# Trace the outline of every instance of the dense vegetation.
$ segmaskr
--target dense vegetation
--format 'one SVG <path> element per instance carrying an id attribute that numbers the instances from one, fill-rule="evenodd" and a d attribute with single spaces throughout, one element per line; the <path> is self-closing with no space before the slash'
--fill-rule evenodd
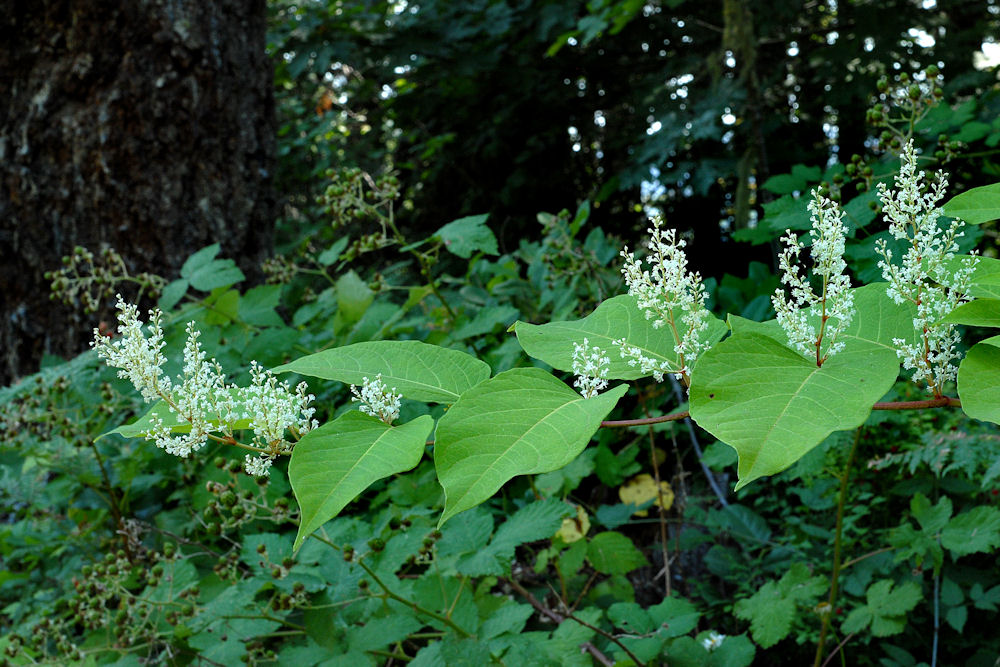
<path id="1" fill-rule="evenodd" d="M 955 30 L 937 31 L 947 13 L 862 3 L 749 13 L 728 2 L 722 27 L 687 3 L 645 4 L 594 2 L 578 17 L 558 3 L 271 4 L 276 87 L 283 118 L 280 179 L 286 200 L 279 251 L 264 267 L 268 283 L 253 286 L 216 244 L 192 255 L 178 276 L 127 276 L 118 254 L 80 249 L 50 274 L 55 296 L 85 309 L 121 293 L 129 304 L 152 295 L 162 312 L 164 376 L 180 377 L 192 322 L 205 357 L 219 361 L 228 386 L 257 386 L 261 364 L 290 383 L 307 380 L 320 429 L 296 433 L 266 475 L 248 475 L 249 420 L 181 458 L 140 437 L 152 424 L 140 393 L 92 351 L 68 361 L 50 358 L 40 372 L 0 391 L 0 484 L 4 509 L 0 538 L 0 649 L 7 664 L 486 664 L 855 665 L 994 664 L 999 657 L 1000 444 L 995 331 L 1000 319 L 995 219 L 1000 213 L 997 182 L 1000 96 L 993 72 L 966 66 L 985 26 L 954 11 Z M 879 185 L 892 188 L 909 140 L 921 156 L 920 169 L 951 171 L 950 201 L 945 213 L 968 221 L 955 255 L 984 255 L 965 290 L 977 310 L 956 315 L 969 366 L 931 392 L 891 355 L 888 389 L 863 405 L 862 424 L 834 426 L 813 442 L 781 443 L 770 468 L 746 469 L 747 443 L 714 436 L 725 429 L 705 406 L 716 351 L 736 340 L 780 348 L 773 297 L 784 273 L 772 254 L 786 230 L 813 231 L 812 189 L 844 211 L 846 270 L 860 302 L 883 280 L 879 240 L 896 250 Z M 686 234 L 719 342 L 684 374 L 622 371 L 609 377 L 631 380 L 583 401 L 573 390 L 572 345 L 554 354 L 544 346 L 591 335 L 610 302 L 621 309 L 604 333 L 640 310 L 624 294 L 622 246 L 641 247 L 651 212 Z M 503 377 L 536 384 L 596 422 L 576 451 L 553 432 L 530 442 L 541 452 L 573 455 L 530 475 L 523 461 L 486 496 L 456 510 L 442 450 L 470 405 L 501 420 L 516 410 L 480 388 Z M 396 364 L 376 345 L 407 341 L 443 379 L 421 392 L 406 388 L 393 420 L 357 411 L 368 378 Z M 311 471 L 332 477 L 356 459 L 371 479 L 310 492 L 300 483 Z M 417 456 L 388 456 L 384 470 L 353 452 L 386 438 L 400 452 L 415 440 Z M 450 396 L 452 354 L 484 374 Z M 940 38 L 933 50 L 899 38 L 915 26 Z M 109 345 L 127 336 L 114 322 L 99 322 L 97 336 Z M 319 372 L 306 361 L 322 354 L 354 369 Z M 323 450 L 322 436 L 360 433 L 342 450 Z M 777 371 L 758 368 L 762 397 Z M 859 26 L 876 22 L 870 50 Z M 184 440 L 181 419 L 167 434 Z M 892 334 L 867 339 L 891 347 Z"/>

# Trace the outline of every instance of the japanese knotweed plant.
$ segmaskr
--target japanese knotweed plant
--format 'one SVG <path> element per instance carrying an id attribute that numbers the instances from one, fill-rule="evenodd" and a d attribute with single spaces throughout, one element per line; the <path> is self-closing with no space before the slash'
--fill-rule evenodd
<path id="1" fill-rule="evenodd" d="M 514 476 L 550 472 L 569 464 L 586 446 L 605 420 L 628 388 L 624 381 L 675 374 L 689 389 L 689 411 L 627 423 L 649 423 L 688 417 L 738 452 L 739 487 L 787 468 L 834 431 L 856 429 L 876 409 L 960 406 L 972 417 L 1000 424 L 1000 335 L 975 344 L 957 370 L 958 399 L 945 393 L 957 360 L 955 324 L 1000 327 L 1000 260 L 954 258 L 955 244 L 964 223 L 938 224 L 944 181 L 926 187 L 911 147 L 906 148 L 894 190 L 880 190 L 892 236 L 911 245 L 899 265 L 891 248 L 882 245 L 885 282 L 852 287 L 843 260 L 845 225 L 837 204 L 816 195 L 811 204 L 811 279 L 799 263 L 805 243 L 789 233 L 780 260 L 785 288 L 773 296 L 778 319 L 760 323 L 730 315 L 725 323 L 705 308 L 707 293 L 698 274 L 688 271 L 683 241 L 657 221 L 651 225 L 645 265 L 626 249 L 623 272 L 630 293 L 609 298 L 583 319 L 537 325 L 517 321 L 511 328 L 526 353 L 554 368 L 575 374 L 577 392 L 550 372 L 537 367 L 517 368 L 494 375 L 487 363 L 465 352 L 412 340 L 363 342 L 308 355 L 268 371 L 255 366 L 250 387 L 230 387 L 219 364 L 205 359 L 190 328 L 183 375 L 173 384 L 163 376 L 158 313 L 151 314 L 150 338 L 143 337 L 134 306 L 122 303 L 118 339 L 109 341 L 96 332 L 95 347 L 156 406 L 134 424 L 115 429 L 120 435 L 147 437 L 174 454 L 190 455 L 210 438 L 254 452 L 245 465 L 251 474 L 264 474 L 275 456 L 290 455 L 288 474 L 302 515 L 295 548 L 375 481 L 414 468 L 425 455 L 432 456 L 445 499 L 439 524 L 487 500 Z M 294 391 L 274 379 L 281 372 L 348 383 L 362 410 L 349 410 L 322 426 L 312 422 L 312 398 L 301 383 Z M 943 211 L 974 224 L 1000 216 L 1000 207 L 989 189 L 978 188 L 953 199 Z M 932 394 L 928 400 L 905 403 L 878 403 L 899 377 L 901 361 Z M 447 407 L 438 419 L 426 414 L 398 424 L 401 399 Z M 248 443 L 237 438 L 240 430 L 253 432 Z"/>

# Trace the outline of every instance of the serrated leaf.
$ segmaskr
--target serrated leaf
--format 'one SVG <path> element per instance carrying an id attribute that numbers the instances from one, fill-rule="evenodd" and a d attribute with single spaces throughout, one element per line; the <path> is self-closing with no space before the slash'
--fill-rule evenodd
<path id="1" fill-rule="evenodd" d="M 196 271 L 206 266 L 219 254 L 221 247 L 219 243 L 215 243 L 200 250 L 190 255 L 183 265 L 180 272 L 182 277 L 188 278 Z"/>
<path id="2" fill-rule="evenodd" d="M 958 393 L 962 401 L 962 410 L 972 418 L 1000 424 L 1000 336 L 995 336 L 978 343 L 970 348 L 960 365 L 957 380 Z"/>
<path id="3" fill-rule="evenodd" d="M 485 224 L 488 218 L 488 213 L 460 218 L 443 226 L 434 233 L 433 237 L 441 241 L 448 251 L 464 259 L 470 258 L 474 252 L 482 252 L 486 254 L 495 255 L 499 254 L 497 240 L 493 233 Z"/>
<path id="4" fill-rule="evenodd" d="M 620 295 L 603 301 L 590 315 L 582 319 L 538 325 L 518 321 L 512 327 L 522 347 L 528 355 L 541 360 L 559 370 L 572 371 L 573 344 L 582 344 L 586 337 L 590 346 L 601 348 L 610 360 L 608 377 L 612 379 L 634 380 L 651 374 L 645 374 L 622 358 L 612 341 L 623 338 L 631 345 L 638 347 L 644 355 L 658 361 L 677 365 L 673 335 L 666 328 L 655 329 L 636 304 L 636 296 Z M 725 323 L 710 315 L 706 338 L 713 343 L 722 338 L 727 329 Z"/>
<path id="5" fill-rule="evenodd" d="M 173 281 L 165 286 L 158 301 L 157 306 L 161 311 L 169 311 L 184 297 L 188 290 L 189 284 L 186 279 L 179 279 Z"/>
<path id="6" fill-rule="evenodd" d="M 281 326 L 285 323 L 275 310 L 279 304 L 282 287 L 278 285 L 262 285 L 253 288 L 244 293 L 239 302 L 238 314 L 241 321 L 256 326 Z"/>
<path id="7" fill-rule="evenodd" d="M 596 571 L 605 574 L 617 574 L 624 575 L 639 567 L 648 565 L 647 559 L 635 546 L 630 539 L 620 533 L 608 531 L 595 535 L 589 542 L 587 546 L 587 560 Z"/>
<path id="8" fill-rule="evenodd" d="M 347 630 L 347 638 L 350 648 L 357 651 L 367 651 L 380 649 L 388 646 L 393 643 L 404 639 L 425 625 L 413 615 L 397 610 L 393 610 L 392 615 L 379 618 L 369 618 L 361 625 L 349 626 Z"/>
<path id="9" fill-rule="evenodd" d="M 491 371 L 488 364 L 464 352 L 416 341 L 371 341 L 335 348 L 301 358 L 272 370 L 276 373 L 293 372 L 308 376 L 340 381 L 349 384 L 361 385 L 366 377 L 373 378 L 381 372 L 385 384 L 407 398 L 420 401 L 443 403 L 453 403 L 464 392 L 489 378 Z"/>
<path id="10" fill-rule="evenodd" d="M 951 217 L 959 218 L 970 224 L 979 224 L 1000 218 L 1000 183 L 996 183 L 971 189 L 954 197 L 944 204 L 943 209 L 945 214 Z"/>
<path id="11" fill-rule="evenodd" d="M 506 482 L 517 475 L 551 472 L 571 462 L 585 447 L 603 420 L 628 388 L 623 384 L 593 398 L 585 399 L 550 374 L 534 367 L 506 371 L 467 390 L 440 420 L 436 432 L 434 457 L 439 480 L 445 489 L 446 503 L 439 526 L 457 513 L 475 506 L 489 498 Z"/>
<path id="12" fill-rule="evenodd" d="M 483 621 L 478 634 L 481 639 L 487 640 L 505 634 L 517 634 L 522 631 L 527 621 L 534 613 L 534 609 L 528 604 L 509 602 L 492 613 Z"/>
<path id="13" fill-rule="evenodd" d="M 376 418 L 357 411 L 350 411 L 333 421 L 305 434 L 294 448 L 289 465 L 289 479 L 301 510 L 301 521 L 294 548 L 298 549 L 306 537 L 336 515 L 346 505 L 375 481 L 414 468 L 423 456 L 425 443 L 433 426 L 433 419 L 427 414 L 400 426 L 390 426 Z"/>
<path id="14" fill-rule="evenodd" d="M 192 272 L 187 278 L 191 286 L 202 291 L 209 292 L 221 287 L 228 287 L 245 279 L 243 272 L 238 268 L 232 259 L 214 260 Z"/>
<path id="15" fill-rule="evenodd" d="M 339 239 L 332 245 L 324 251 L 318 256 L 317 261 L 323 266 L 328 266 L 337 261 L 342 253 L 346 248 L 349 241 L 349 237 L 345 236 Z"/>
<path id="16" fill-rule="evenodd" d="M 1000 510 L 994 507 L 981 505 L 975 507 L 971 510 L 958 515 L 951 519 L 941 533 L 941 543 L 955 558 L 972 553 L 987 552 L 1000 545 Z"/>
<path id="17" fill-rule="evenodd" d="M 670 637 L 676 637 L 687 634 L 695 628 L 701 615 L 693 604 L 685 599 L 675 595 L 664 599 L 661 603 L 649 607 L 647 611 L 651 619 L 659 628 L 658 633 Z"/>
<path id="18" fill-rule="evenodd" d="M 691 416 L 699 425 L 736 450 L 739 456 L 737 489 L 760 477 L 774 474 L 790 466 L 834 431 L 853 429 L 864 423 L 871 411 L 872 405 L 888 391 L 898 375 L 899 362 L 895 352 L 866 341 L 848 341 L 844 349 L 827 360 L 822 367 L 769 337 L 758 334 L 738 332 L 705 353 L 695 367 L 689 396 Z"/>
<path id="19" fill-rule="evenodd" d="M 885 637 L 902 632 L 906 625 L 907 619 L 906 614 L 912 610 L 923 596 L 920 585 L 911 581 L 894 588 L 892 580 L 880 580 L 869 587 L 866 593 L 867 605 L 851 611 L 841 628 L 845 634 L 860 632 L 870 625 L 871 633 L 877 637 Z"/>
<path id="20" fill-rule="evenodd" d="M 557 499 L 549 499 L 529 504 L 520 509 L 498 528 L 490 544 L 484 549 L 480 549 L 470 556 L 459 561 L 456 568 L 461 574 L 476 576 L 504 574 L 508 568 L 516 547 L 521 544 L 551 537 L 556 532 L 565 516 L 572 514 L 573 510 L 571 506 Z"/>
<path id="21" fill-rule="evenodd" d="M 751 633 L 755 641 L 764 648 L 769 648 L 783 639 L 789 634 L 793 622 L 799 614 L 798 608 L 812 606 L 818 597 L 826 591 L 826 578 L 821 576 L 812 576 L 808 567 L 801 563 L 796 563 L 777 581 L 766 582 L 752 597 L 737 601 L 733 611 L 737 617 L 751 622 Z"/>

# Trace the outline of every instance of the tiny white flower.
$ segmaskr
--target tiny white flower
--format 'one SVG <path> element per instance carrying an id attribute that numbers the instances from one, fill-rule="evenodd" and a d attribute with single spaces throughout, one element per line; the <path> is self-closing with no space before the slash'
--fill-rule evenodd
<path id="1" fill-rule="evenodd" d="M 577 377 L 574 384 L 584 398 L 591 398 L 596 396 L 608 386 L 607 377 L 609 370 L 610 360 L 598 346 L 590 347 L 588 338 L 584 338 L 583 344 L 574 343 L 574 350 L 572 358 L 572 371 Z"/>
<path id="2" fill-rule="evenodd" d="M 916 304 L 917 314 L 912 322 L 919 338 L 914 345 L 899 339 L 894 340 L 903 368 L 914 370 L 913 381 L 926 383 L 929 390 L 939 396 L 943 384 L 956 379 L 959 337 L 955 325 L 939 321 L 956 307 L 969 300 L 968 293 L 971 277 L 978 259 L 974 258 L 964 261 L 959 269 L 950 271 L 946 265 L 958 249 L 957 239 L 963 236 L 964 221 L 955 219 L 946 230 L 937 223 L 943 212 L 937 204 L 945 194 L 947 176 L 939 171 L 931 183 L 924 183 L 923 173 L 917 171 L 913 145 L 911 140 L 904 146 L 900 172 L 895 178 L 895 192 L 880 183 L 878 189 L 885 217 L 889 222 L 889 231 L 894 239 L 906 241 L 909 245 L 899 264 L 893 263 L 893 253 L 882 238 L 876 243 L 876 250 L 883 258 L 879 265 L 888 284 L 887 293 L 898 305 L 907 302 Z"/>
<path id="3" fill-rule="evenodd" d="M 269 477 L 270 469 L 273 463 L 273 457 L 266 455 L 255 455 L 249 454 L 245 456 L 244 470 L 247 474 L 254 477 Z"/>
<path id="4" fill-rule="evenodd" d="M 127 303 L 118 295 L 119 337 L 110 340 L 95 330 L 95 338 L 91 345 L 110 366 L 119 368 L 119 376 L 131 380 L 147 402 L 163 399 L 170 413 L 176 414 L 191 427 L 188 433 L 176 433 L 165 423 L 163 414 L 151 414 L 151 427 L 142 434 L 170 454 L 186 457 L 203 447 L 213 432 L 220 432 L 231 438 L 237 421 L 248 419 L 254 432 L 254 444 L 269 457 L 291 451 L 293 444 L 285 440 L 286 428 L 303 433 L 317 426 L 317 422 L 311 418 L 315 411 L 310 405 L 314 397 L 306 392 L 306 383 L 299 384 L 294 393 L 255 361 L 251 365 L 252 385 L 243 389 L 228 385 L 222 368 L 216 360 L 209 359 L 199 343 L 200 333 L 192 322 L 188 324 L 182 372 L 175 384 L 163 374 L 162 367 L 166 360 L 161 351 L 164 345 L 160 310 L 150 310 L 149 339 L 143 333 L 136 306 Z M 255 470 L 264 470 L 257 462 Z"/>
<path id="5" fill-rule="evenodd" d="M 378 418 L 387 424 L 390 424 L 399 417 L 400 403 L 402 396 L 396 393 L 396 388 L 388 389 L 382 379 L 382 375 L 378 374 L 375 379 L 371 380 L 367 377 L 363 377 L 363 384 L 360 391 L 355 385 L 351 385 L 350 390 L 353 396 L 351 401 L 358 401 L 362 403 L 359 411 Z"/>
<path id="6" fill-rule="evenodd" d="M 705 650 L 711 652 L 719 648 L 727 636 L 712 630 L 707 638 L 702 639 L 701 643 Z"/>
<path id="7" fill-rule="evenodd" d="M 780 286 L 771 298 L 778 320 L 792 347 L 807 357 L 815 357 L 818 366 L 845 346 L 836 339 L 852 321 L 854 312 L 853 297 L 844 259 L 846 229 L 843 223 L 844 214 L 835 203 L 814 191 L 807 209 L 811 212 L 812 230 L 811 256 L 813 263 L 812 274 L 821 280 L 820 294 L 815 294 L 809 279 L 799 273 L 799 254 L 805 247 L 790 230 L 782 240 L 786 246 L 779 257 L 779 266 L 783 272 L 781 282 L 789 288 L 789 296 Z M 809 321 L 810 316 L 819 317 L 820 327 L 818 331 Z"/>
<path id="8" fill-rule="evenodd" d="M 640 261 L 625 247 L 621 254 L 625 261 L 622 271 L 630 295 L 636 296 L 638 307 L 644 311 L 646 319 L 652 320 L 654 328 L 669 327 L 676 343 L 674 349 L 680 362 L 680 368 L 666 368 L 646 358 L 634 347 L 618 343 L 622 357 L 632 359 L 647 372 L 655 368 L 654 377 L 661 382 L 664 373 L 671 372 L 682 378 L 687 376 L 698 355 L 710 346 L 702 337 L 707 328 L 709 314 L 705 306 L 707 295 L 699 273 L 687 271 L 686 242 L 676 237 L 676 230 L 662 230 L 660 219 L 654 219 L 651 226 L 647 231 L 650 235 L 647 247 L 650 252 L 646 259 L 648 268 L 644 270 Z"/>

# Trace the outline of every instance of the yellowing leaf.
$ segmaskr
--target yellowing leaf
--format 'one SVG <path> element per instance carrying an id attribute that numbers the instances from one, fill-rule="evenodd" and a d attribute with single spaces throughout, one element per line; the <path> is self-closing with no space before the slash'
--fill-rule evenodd
<path id="1" fill-rule="evenodd" d="M 665 481 L 660 481 L 660 492 L 658 493 L 656 482 L 650 474 L 640 474 L 627 481 L 619 490 L 619 496 L 623 503 L 640 506 L 650 501 L 666 510 L 671 508 L 674 498 L 674 493 L 670 485 Z M 645 510 L 639 510 L 633 514 L 640 516 L 645 516 L 649 513 Z"/>
<path id="2" fill-rule="evenodd" d="M 589 530 L 591 525 L 589 517 L 584 509 L 580 506 L 576 506 L 576 516 L 563 519 L 560 529 L 556 532 L 555 536 L 567 544 L 576 542 L 583 538 Z"/>

